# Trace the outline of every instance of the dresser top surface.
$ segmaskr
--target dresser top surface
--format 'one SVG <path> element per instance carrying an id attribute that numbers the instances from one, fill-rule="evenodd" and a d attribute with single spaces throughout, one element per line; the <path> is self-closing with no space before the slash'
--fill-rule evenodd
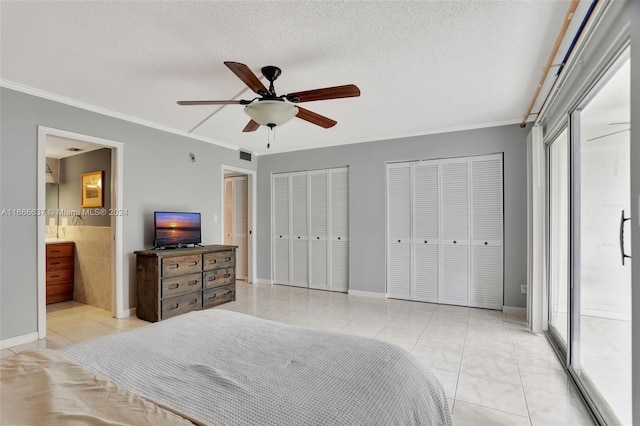
<path id="1" fill-rule="evenodd" d="M 235 250 L 238 246 L 228 245 L 208 245 L 201 247 L 178 248 L 174 249 L 155 249 L 135 251 L 134 253 L 138 255 L 159 257 L 180 256 L 194 254 L 199 254 Z"/>

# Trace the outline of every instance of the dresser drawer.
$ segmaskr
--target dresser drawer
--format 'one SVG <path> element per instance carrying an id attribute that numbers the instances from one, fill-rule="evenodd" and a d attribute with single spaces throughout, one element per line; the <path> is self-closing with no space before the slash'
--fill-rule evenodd
<path id="1" fill-rule="evenodd" d="M 222 268 L 227 268 L 235 265 L 235 257 L 233 251 L 224 251 L 222 252 L 204 253 L 203 258 L 204 270 L 208 271 L 210 270 Z"/>
<path id="2" fill-rule="evenodd" d="M 73 271 L 68 269 L 69 270 L 53 271 L 46 271 L 46 285 L 48 286 L 50 285 L 71 282 L 71 285 L 73 285 Z"/>
<path id="3" fill-rule="evenodd" d="M 203 288 L 212 288 L 235 283 L 235 270 L 234 266 L 229 268 L 221 269 L 217 269 L 212 271 L 208 271 L 203 273 Z"/>
<path id="4" fill-rule="evenodd" d="M 203 307 L 210 307 L 235 300 L 235 285 L 228 285 L 230 286 L 219 287 L 203 291 Z"/>
<path id="5" fill-rule="evenodd" d="M 179 256 L 163 258 L 162 261 L 162 278 L 184 275 L 192 273 L 201 272 L 202 270 L 202 255 L 187 255 L 185 256 Z"/>
<path id="6" fill-rule="evenodd" d="M 167 278 L 162 280 L 162 298 L 173 297 L 192 292 L 202 289 L 202 274 L 200 273 L 172 278 Z"/>
<path id="7" fill-rule="evenodd" d="M 191 293 L 162 300 L 161 305 L 161 318 L 164 319 L 168 318 L 201 308 L 202 306 L 202 291 L 199 292 Z"/>
<path id="8" fill-rule="evenodd" d="M 72 257 L 58 258 L 47 258 L 46 263 L 46 271 L 49 272 L 59 271 L 66 270 L 72 270 L 74 266 L 74 261 Z"/>
<path id="9" fill-rule="evenodd" d="M 65 257 L 73 257 L 73 243 L 58 243 L 54 244 L 46 244 L 46 258 Z"/>
<path id="10" fill-rule="evenodd" d="M 46 304 L 53 303 L 63 301 L 72 300 L 74 287 L 73 282 L 67 283 L 51 285 L 46 285 Z"/>

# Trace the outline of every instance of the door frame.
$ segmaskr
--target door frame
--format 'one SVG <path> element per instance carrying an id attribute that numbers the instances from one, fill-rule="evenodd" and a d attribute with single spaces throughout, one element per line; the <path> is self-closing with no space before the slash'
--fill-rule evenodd
<path id="1" fill-rule="evenodd" d="M 238 167 L 221 164 L 221 171 L 220 198 L 220 229 L 221 243 L 224 244 L 224 227 L 225 177 L 225 171 L 229 171 L 247 175 L 247 236 L 247 283 L 256 283 L 256 246 L 255 239 L 257 228 L 257 190 L 257 171 Z"/>
<path id="2" fill-rule="evenodd" d="M 112 209 L 123 209 L 123 171 L 124 143 L 68 131 L 38 125 L 37 150 L 37 212 L 46 211 L 46 140 L 48 136 L 54 136 L 73 139 L 102 146 L 111 149 L 111 191 Z M 123 251 L 123 217 L 119 215 L 111 215 L 111 312 L 114 318 L 124 318 L 130 315 L 129 308 L 124 306 Z M 37 282 L 37 295 L 38 317 L 37 331 L 39 340 L 46 338 L 46 250 L 45 215 L 37 215 L 37 222 Z"/>

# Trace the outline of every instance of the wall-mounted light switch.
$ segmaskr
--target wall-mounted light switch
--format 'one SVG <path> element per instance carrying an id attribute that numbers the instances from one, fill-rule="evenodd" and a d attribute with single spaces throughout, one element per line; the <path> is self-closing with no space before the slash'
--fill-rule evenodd
<path id="1" fill-rule="evenodd" d="M 217 213 L 216 215 L 215 213 L 213 219 L 217 224 L 218 218 Z"/>

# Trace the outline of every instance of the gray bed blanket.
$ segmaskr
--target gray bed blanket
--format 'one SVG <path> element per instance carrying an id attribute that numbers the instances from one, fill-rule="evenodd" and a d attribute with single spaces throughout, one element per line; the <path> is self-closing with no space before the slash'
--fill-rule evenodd
<path id="1" fill-rule="evenodd" d="M 440 383 L 406 351 L 392 344 L 373 339 L 299 328 L 224 310 L 210 309 L 184 315 L 126 332 L 96 339 L 65 348 L 62 352 L 93 372 L 199 423 L 219 425 L 453 425 L 447 398 Z"/>

